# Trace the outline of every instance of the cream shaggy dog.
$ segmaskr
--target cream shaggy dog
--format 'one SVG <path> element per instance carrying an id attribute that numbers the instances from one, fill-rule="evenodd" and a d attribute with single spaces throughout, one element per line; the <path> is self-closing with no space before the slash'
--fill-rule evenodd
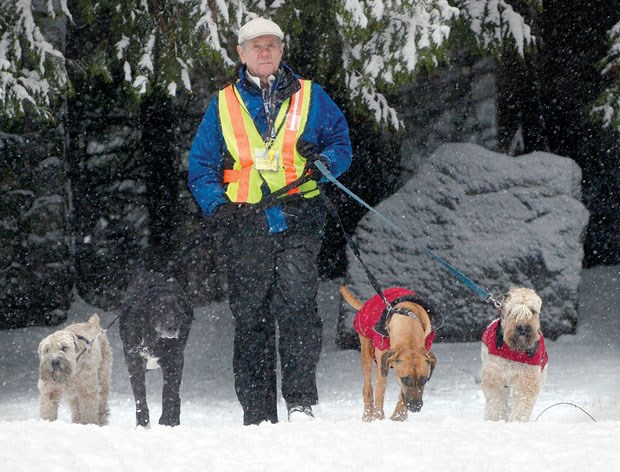
<path id="1" fill-rule="evenodd" d="M 57 419 L 60 400 L 64 396 L 69 405 L 72 415 L 72 423 L 106 425 L 109 417 L 108 400 L 111 381 L 112 353 L 106 334 L 100 325 L 100 320 L 98 314 L 93 314 L 88 322 L 72 324 L 61 330 L 56 331 L 41 341 L 38 350 L 40 363 L 38 387 L 40 392 L 40 419 L 52 421 Z"/>
<path id="2" fill-rule="evenodd" d="M 542 302 L 540 298 L 533 290 L 525 288 L 511 288 L 503 301 L 500 311 L 500 318 L 492 322 L 483 335 L 481 350 L 482 363 L 481 378 L 482 389 L 486 400 L 485 419 L 489 420 L 520 421 L 528 421 L 537 398 L 545 382 L 547 373 L 546 366 L 548 357 L 540 327 L 540 313 Z"/>

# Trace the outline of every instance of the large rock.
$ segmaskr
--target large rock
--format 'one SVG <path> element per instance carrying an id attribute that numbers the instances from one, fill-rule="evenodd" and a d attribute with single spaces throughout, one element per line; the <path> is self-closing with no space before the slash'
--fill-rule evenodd
<path id="1" fill-rule="evenodd" d="M 479 340 L 484 327 L 497 315 L 496 309 L 455 277 L 452 273 L 419 248 L 427 248 L 456 268 L 474 283 L 497 297 L 513 286 L 525 286 L 535 289 L 543 299 L 542 326 L 547 338 L 556 339 L 561 335 L 574 333 L 577 326 L 578 289 L 580 284 L 583 254 L 582 237 L 588 218 L 588 212 L 580 201 L 581 170 L 572 159 L 541 152 L 515 157 L 495 153 L 473 144 L 448 144 L 442 146 L 423 164 L 418 173 L 397 192 L 375 208 L 399 227 L 400 231 L 392 228 L 370 212 L 360 221 L 354 236 L 360 246 L 362 258 L 384 288 L 395 285 L 408 287 L 437 304 L 445 322 L 438 332 L 438 339 L 453 341 Z M 348 249 L 349 266 L 346 283 L 361 298 L 366 299 L 375 294 L 360 263 Z M 356 339 L 351 327 L 354 311 L 343 303 L 341 307 L 340 343 L 344 348 Z"/>

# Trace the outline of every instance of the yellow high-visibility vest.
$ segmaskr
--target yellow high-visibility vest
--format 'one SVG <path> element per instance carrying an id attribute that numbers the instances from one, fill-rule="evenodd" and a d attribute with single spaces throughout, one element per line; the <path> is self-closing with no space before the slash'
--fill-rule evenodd
<path id="1" fill-rule="evenodd" d="M 278 130 L 274 141 L 268 149 L 252 118 L 234 85 L 229 85 L 219 92 L 218 101 L 219 115 L 224 139 L 228 150 L 234 160 L 233 169 L 224 170 L 223 182 L 227 184 L 226 194 L 232 202 L 245 203 L 258 203 L 262 198 L 261 185 L 266 182 L 271 192 L 278 190 L 293 182 L 301 176 L 307 160 L 297 152 L 296 144 L 305 128 L 309 110 L 311 91 L 311 81 L 300 79 L 301 89 L 283 103 L 275 120 L 274 129 Z M 257 152 L 261 153 L 270 152 L 280 157 L 277 170 L 258 171 L 254 167 Z M 320 193 L 315 181 L 312 180 L 286 192 L 290 194 L 300 193 L 306 198 L 312 198 Z"/>

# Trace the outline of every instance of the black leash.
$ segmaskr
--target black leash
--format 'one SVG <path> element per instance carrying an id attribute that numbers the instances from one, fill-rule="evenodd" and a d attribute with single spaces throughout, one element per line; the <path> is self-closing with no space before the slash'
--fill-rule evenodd
<path id="1" fill-rule="evenodd" d="M 438 320 L 439 326 L 434 326 L 431 330 L 436 331 L 443 326 L 444 321 L 438 310 L 427 301 L 417 295 L 400 297 L 390 302 L 385 295 L 381 286 L 377 279 L 369 268 L 364 262 L 361 256 L 361 252 L 358 245 L 355 241 L 345 230 L 339 215 L 335 206 L 326 194 L 322 192 L 321 196 L 325 206 L 337 221 L 348 244 L 355 256 L 362 266 L 370 283 L 375 291 L 381 298 L 386 308 L 373 329 L 384 336 L 388 336 L 387 329 L 387 322 L 393 314 L 398 314 L 411 317 L 421 322 L 418 316 L 410 310 L 400 307 L 396 307 L 399 303 L 407 301 L 421 305 L 428 312 L 432 324 Z"/>
<path id="2" fill-rule="evenodd" d="M 361 253 L 357 244 L 349 234 L 345 230 L 339 215 L 334 204 L 327 196 L 324 192 L 321 192 L 321 196 L 325 205 L 328 210 L 336 220 L 340 227 L 348 245 L 363 268 L 369 281 L 376 292 L 382 299 L 387 308 L 390 313 L 394 312 L 394 309 L 392 305 L 387 299 L 383 292 L 383 290 L 377 279 L 364 262 L 361 256 Z"/>

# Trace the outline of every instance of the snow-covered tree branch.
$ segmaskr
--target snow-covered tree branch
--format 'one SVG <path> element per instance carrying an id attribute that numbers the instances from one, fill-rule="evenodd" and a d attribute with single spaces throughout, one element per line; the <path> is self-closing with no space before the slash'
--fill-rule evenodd
<path id="1" fill-rule="evenodd" d="M 620 21 L 609 31 L 610 45 L 609 52 L 603 62 L 602 74 L 609 77 L 609 85 L 603 92 L 597 101 L 593 111 L 594 116 L 602 121 L 604 127 L 620 132 Z"/>
<path id="2" fill-rule="evenodd" d="M 37 11 L 31 0 L 0 0 L 0 98 L 1 116 L 12 119 L 29 112 L 46 117 L 50 117 L 50 106 L 54 98 L 67 84 L 67 76 L 63 54 L 44 35 L 36 18 L 42 16 L 48 21 L 63 21 L 71 16 L 65 0 L 47 2 L 47 11 Z"/>
<path id="3" fill-rule="evenodd" d="M 112 0 L 97 3 L 97 8 L 109 12 L 112 18 L 109 41 L 101 42 L 96 60 L 96 69 L 105 75 L 109 74 L 109 67 L 118 60 L 122 65 L 124 79 L 133 91 L 140 95 L 155 87 L 163 89 L 171 96 L 175 96 L 180 86 L 191 92 L 190 72 L 199 58 L 207 56 L 216 58 L 229 66 L 234 65 L 227 51 L 225 32 L 229 29 L 230 9 L 243 9 L 242 3 L 201 0 L 175 0 L 131 2 Z M 89 21 L 97 21 L 97 15 L 89 17 Z"/>
<path id="4" fill-rule="evenodd" d="M 342 45 L 343 76 L 352 100 L 371 113 L 377 122 L 400 128 L 399 116 L 384 94 L 394 87 L 411 79 L 420 66 L 435 67 L 446 54 L 446 43 L 456 22 L 465 22 L 480 45 L 487 50 L 509 42 L 522 54 L 525 46 L 533 41 L 529 27 L 506 0 L 338 0 L 326 4 L 340 26 L 338 34 Z M 234 67 L 235 30 L 252 15 L 278 16 L 286 31 L 299 31 L 305 3 L 292 0 L 279 0 L 268 3 L 252 0 L 171 0 L 128 2 L 120 0 L 77 0 L 75 6 L 90 24 L 104 17 L 110 18 L 108 34 L 97 45 L 95 54 L 87 59 L 93 71 L 110 78 L 112 67 L 120 67 L 126 84 L 139 96 L 156 87 L 174 97 L 180 87 L 191 92 L 191 72 L 198 62 L 206 57 L 225 67 Z M 67 84 L 64 58 L 45 38 L 34 20 L 32 0 L 0 0 L 3 14 L 0 48 L 1 100 L 8 117 L 24 111 L 24 103 L 29 103 L 40 114 L 49 106 L 51 96 Z M 49 3 L 49 17 L 57 15 L 53 5 L 70 18 L 66 0 Z M 296 13 L 281 19 L 284 5 Z"/>
<path id="5" fill-rule="evenodd" d="M 524 55 L 526 47 L 534 44 L 534 37 L 529 26 L 521 15 L 515 11 L 512 5 L 504 0 L 458 0 L 453 3 L 459 8 L 461 17 L 468 25 L 476 41 L 486 50 L 496 50 L 506 44 L 513 45 L 521 56 Z M 530 0 L 521 3 L 527 3 L 537 6 L 541 6 L 541 0 Z"/>
<path id="6" fill-rule="evenodd" d="M 397 115 L 380 91 L 400 82 L 403 78 L 414 72 L 421 62 L 436 64 L 444 41 L 449 37 L 451 21 L 458 15 L 459 10 L 450 6 L 446 0 L 430 1 L 419 0 L 401 1 L 385 1 L 354 0 L 341 3 L 337 12 L 344 43 L 343 60 L 347 83 L 353 99 L 359 98 L 370 110 L 378 122 L 386 122 L 396 127 L 400 125 Z"/>
<path id="7" fill-rule="evenodd" d="M 412 74 L 421 66 L 435 66 L 445 54 L 445 43 L 457 21 L 466 22 L 475 40 L 486 50 L 498 49 L 501 45 L 512 44 L 522 56 L 525 46 L 533 43 L 534 39 L 522 16 L 515 11 L 509 3 L 503 0 L 459 0 L 451 2 L 444 0 L 350 0 L 339 4 L 338 16 L 345 45 L 343 60 L 348 85 L 353 99 L 358 99 L 373 113 L 376 120 L 398 128 L 400 124 L 397 114 L 383 94 L 391 86 L 412 78 Z M 533 0 L 537 5 L 540 0 Z"/>

